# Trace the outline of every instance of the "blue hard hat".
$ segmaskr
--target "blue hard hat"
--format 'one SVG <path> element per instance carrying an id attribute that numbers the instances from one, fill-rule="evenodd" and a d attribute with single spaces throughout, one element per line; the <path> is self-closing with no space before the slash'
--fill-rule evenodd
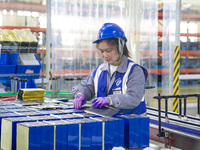
<path id="1" fill-rule="evenodd" d="M 124 39 L 125 41 L 126 42 L 127 42 L 127 38 L 125 36 L 124 32 L 117 24 L 113 23 L 105 23 L 101 28 L 98 33 L 97 40 L 93 41 L 93 43 L 96 43 L 101 40 L 114 37 L 120 37 Z"/>

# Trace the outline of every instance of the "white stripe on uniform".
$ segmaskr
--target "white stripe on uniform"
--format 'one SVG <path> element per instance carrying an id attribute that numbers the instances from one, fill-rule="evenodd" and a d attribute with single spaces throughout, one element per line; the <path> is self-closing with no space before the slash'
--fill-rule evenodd
<path id="1" fill-rule="evenodd" d="M 101 64 L 98 68 L 95 75 L 94 81 L 95 91 L 95 95 L 97 96 L 98 82 L 99 77 L 102 71 L 101 72 L 101 68 L 106 64 Z"/>

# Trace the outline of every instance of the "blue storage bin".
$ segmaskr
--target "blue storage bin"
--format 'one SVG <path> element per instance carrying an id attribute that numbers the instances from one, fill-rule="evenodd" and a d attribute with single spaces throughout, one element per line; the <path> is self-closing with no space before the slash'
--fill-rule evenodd
<path id="1" fill-rule="evenodd" d="M 183 46 L 182 45 L 181 50 L 186 50 L 186 48 L 187 47 Z"/>
<path id="2" fill-rule="evenodd" d="M 39 65 L 21 65 L 17 63 L 18 55 L 20 54 L 12 54 L 13 57 L 16 64 L 16 72 L 14 73 L 21 74 L 38 74 L 40 73 L 41 65 L 41 64 L 36 54 L 35 55 L 34 53 L 35 57 L 39 63 Z M 39 74 L 38 76 L 33 76 L 31 77 L 32 76 L 27 76 L 27 78 L 39 78 Z M 24 78 L 23 76 L 22 78 Z"/>
<path id="3" fill-rule="evenodd" d="M 197 67 L 197 65 L 192 65 L 192 68 L 196 69 Z"/>
<path id="4" fill-rule="evenodd" d="M 42 66 L 39 59 L 38 58 L 36 54 L 34 54 L 35 57 L 39 63 L 39 65 L 21 65 L 17 63 L 18 55 L 20 54 L 12 54 L 13 57 L 16 64 L 16 69 L 15 73 L 18 74 L 24 74 L 24 76 L 19 76 L 22 78 L 36 79 L 39 78 L 40 75 L 39 75 L 41 67 Z M 29 74 L 30 74 L 30 76 L 26 76 Z M 36 75 L 31 75 L 31 74 L 35 74 Z"/>
<path id="5" fill-rule="evenodd" d="M 192 51 L 196 51 L 197 49 L 197 47 L 193 46 L 192 49 Z"/>
<path id="6" fill-rule="evenodd" d="M 1 53 L 0 58 L 0 74 L 13 74 L 15 73 L 16 65 L 15 61 L 14 61 L 9 53 Z"/>
<path id="7" fill-rule="evenodd" d="M 162 69 L 162 65 L 158 65 L 158 69 Z"/>
<path id="8" fill-rule="evenodd" d="M 180 81 L 180 86 L 185 86 L 185 81 Z"/>
<path id="9" fill-rule="evenodd" d="M 7 86 L 11 84 L 10 83 L 9 80 L 6 80 L 0 79 L 0 83 L 2 83 L 2 84 Z"/>
<path id="10" fill-rule="evenodd" d="M 180 69 L 184 69 L 185 67 L 185 65 L 180 65 Z"/>

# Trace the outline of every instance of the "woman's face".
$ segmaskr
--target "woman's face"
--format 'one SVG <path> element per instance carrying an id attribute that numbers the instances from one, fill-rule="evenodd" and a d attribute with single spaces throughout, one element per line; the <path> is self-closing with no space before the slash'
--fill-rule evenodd
<path id="1" fill-rule="evenodd" d="M 108 45 L 106 41 L 105 40 L 101 40 L 103 41 L 99 41 L 101 42 L 97 44 L 99 45 L 97 46 L 100 53 L 103 58 L 107 63 L 112 64 L 116 62 L 119 58 L 119 54 L 117 48 L 114 46 L 112 46 Z"/>

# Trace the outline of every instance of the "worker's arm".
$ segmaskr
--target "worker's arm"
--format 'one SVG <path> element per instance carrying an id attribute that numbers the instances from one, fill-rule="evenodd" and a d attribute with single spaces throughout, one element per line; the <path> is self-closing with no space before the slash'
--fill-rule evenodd
<path id="1" fill-rule="evenodd" d="M 94 88 L 93 75 L 93 71 L 90 75 L 85 78 L 84 77 L 81 81 L 81 84 L 77 85 L 72 88 L 72 96 L 74 97 L 76 94 L 81 93 L 84 95 L 86 101 L 89 100 L 93 99 L 95 94 Z"/>

